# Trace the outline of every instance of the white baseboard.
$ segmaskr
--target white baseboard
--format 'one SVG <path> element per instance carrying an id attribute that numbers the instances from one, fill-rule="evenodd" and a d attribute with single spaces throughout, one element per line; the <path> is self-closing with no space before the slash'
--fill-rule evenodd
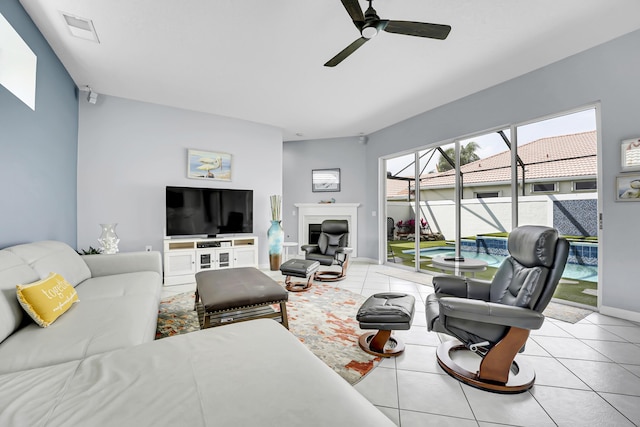
<path id="1" fill-rule="evenodd" d="M 632 311 L 611 307 L 601 305 L 599 308 L 599 311 L 601 314 L 635 322 L 640 322 L 640 313 Z"/>

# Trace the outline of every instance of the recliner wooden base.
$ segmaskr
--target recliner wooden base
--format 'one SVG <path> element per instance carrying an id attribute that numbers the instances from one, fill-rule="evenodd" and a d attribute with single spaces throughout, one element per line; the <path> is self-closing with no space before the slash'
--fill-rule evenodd
<path id="1" fill-rule="evenodd" d="M 402 341 L 391 336 L 391 330 L 381 330 L 363 334 L 359 338 L 359 344 L 360 348 L 369 354 L 382 357 L 395 357 L 404 352 L 405 346 Z M 389 341 L 390 345 L 386 345 Z"/>
<path id="2" fill-rule="evenodd" d="M 319 271 L 315 273 L 314 280 L 326 282 L 339 281 L 345 279 L 345 276 L 342 271 Z"/>
<path id="3" fill-rule="evenodd" d="M 288 291 L 293 292 L 302 292 L 307 290 L 312 287 L 313 279 L 313 275 L 310 275 L 306 282 L 292 282 L 291 276 L 286 276 L 285 281 L 285 287 Z"/>
<path id="4" fill-rule="evenodd" d="M 474 373 L 463 368 L 454 361 L 451 356 L 451 352 L 462 351 L 470 351 L 463 344 L 456 340 L 443 342 L 438 348 L 436 354 L 439 365 L 451 376 L 469 385 L 480 389 L 497 393 L 508 394 L 522 393 L 532 387 L 535 381 L 535 372 L 528 366 L 519 364 L 514 360 L 507 364 L 506 381 L 490 379 L 491 374 L 485 375 L 483 367 L 486 358 L 493 349 L 483 359 L 479 371 Z M 496 366 L 488 368 L 490 370 Z"/>

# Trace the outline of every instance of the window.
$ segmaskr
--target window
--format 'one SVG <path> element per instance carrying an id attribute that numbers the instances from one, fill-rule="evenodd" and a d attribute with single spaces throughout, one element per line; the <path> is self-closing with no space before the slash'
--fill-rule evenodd
<path id="1" fill-rule="evenodd" d="M 580 181 L 575 181 L 573 184 L 573 191 L 593 191 L 597 190 L 597 182 L 594 178 L 594 180 Z"/>
<path id="2" fill-rule="evenodd" d="M 557 183 L 533 183 L 532 186 L 531 192 L 533 193 L 550 192 L 557 192 Z"/>
<path id="3" fill-rule="evenodd" d="M 37 57 L 5 18 L 0 13 L 0 85 L 3 86 L 33 110 L 35 110 L 36 72 Z"/>
<path id="4" fill-rule="evenodd" d="M 494 191 L 492 192 L 477 192 L 473 194 L 475 194 L 475 198 L 481 199 L 484 198 L 493 198 L 500 197 L 500 192 L 498 191 Z"/>

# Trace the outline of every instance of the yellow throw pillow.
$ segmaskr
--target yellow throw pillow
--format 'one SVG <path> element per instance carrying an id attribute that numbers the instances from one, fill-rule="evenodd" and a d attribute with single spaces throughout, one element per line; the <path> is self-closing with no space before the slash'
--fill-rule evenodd
<path id="1" fill-rule="evenodd" d="M 47 278 L 27 285 L 17 285 L 17 296 L 20 303 L 24 309 L 39 326 L 43 327 L 47 327 L 71 307 L 73 303 L 77 302 L 78 298 L 76 290 L 60 275 L 52 272 Z"/>

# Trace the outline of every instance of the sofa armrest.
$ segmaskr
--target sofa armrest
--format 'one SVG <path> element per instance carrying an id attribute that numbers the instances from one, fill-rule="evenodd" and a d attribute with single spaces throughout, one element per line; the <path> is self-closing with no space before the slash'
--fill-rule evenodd
<path id="1" fill-rule="evenodd" d="M 162 277 L 162 266 L 160 253 L 156 251 L 150 252 L 132 252 L 112 254 L 107 255 L 103 254 L 93 255 L 83 255 L 82 258 L 90 269 L 92 277 L 97 277 L 110 275 L 144 271 L 155 271 Z"/>

